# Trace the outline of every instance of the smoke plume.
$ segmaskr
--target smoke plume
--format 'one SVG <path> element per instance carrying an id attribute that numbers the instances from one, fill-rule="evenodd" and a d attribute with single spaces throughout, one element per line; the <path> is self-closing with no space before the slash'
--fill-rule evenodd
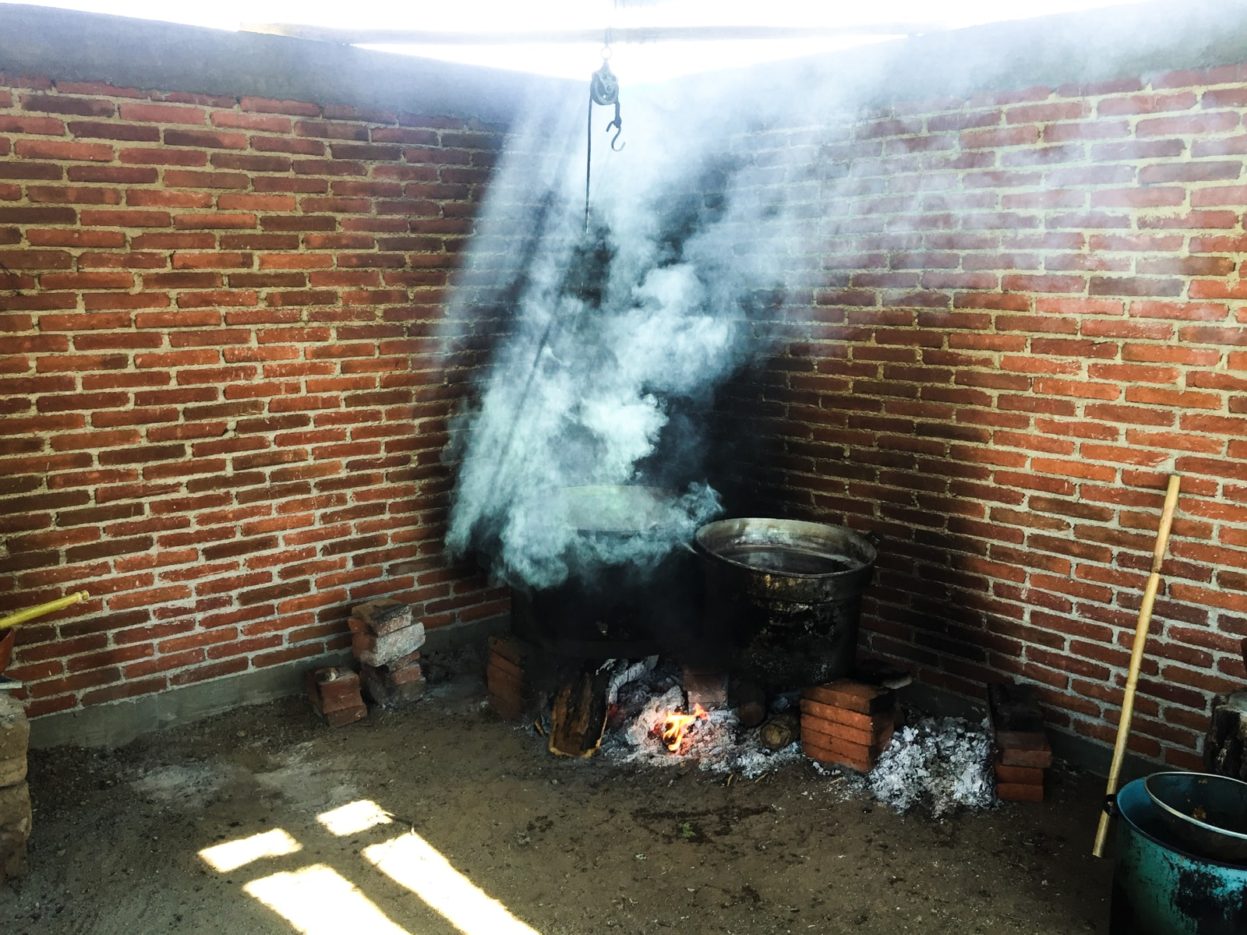
<path id="1" fill-rule="evenodd" d="M 610 563 L 654 564 L 720 510 L 718 495 L 708 486 L 702 425 L 717 385 L 775 346 L 778 305 L 795 296 L 784 312 L 810 306 L 809 293 L 824 258 L 840 234 L 838 215 L 851 220 L 846 243 L 870 229 L 903 246 L 906 225 L 957 206 L 957 190 L 892 188 L 871 145 L 851 129 L 862 114 L 885 115 L 889 96 L 966 100 L 974 88 L 1027 87 L 1039 82 L 1091 80 L 1118 73 L 1125 45 L 1158 59 L 1189 33 L 1213 31 L 1210 6 L 1179 28 L 1160 7 L 1144 7 L 1137 22 L 1109 12 L 934 36 L 842 57 L 642 89 L 621 88 L 626 149 L 612 153 L 602 132 L 610 110 L 596 112 L 591 209 L 586 223 L 584 197 L 585 84 L 562 99 L 537 101 L 516 125 L 494 179 L 463 279 L 479 288 L 456 292 L 449 319 L 466 321 L 483 283 L 492 303 L 506 301 L 507 335 L 497 347 L 475 407 L 462 417 L 450 455 L 459 465 L 447 543 L 451 553 L 484 552 L 496 576 L 540 588 Z M 869 205 L 884 194 L 893 202 L 876 224 Z M 922 119 L 907 127 L 921 160 Z M 888 158 L 906 157 L 903 140 L 889 144 Z M 867 199 L 847 211 L 847 199 Z"/>
<path id="2" fill-rule="evenodd" d="M 494 573 L 510 582 L 545 588 L 605 564 L 652 565 L 690 538 L 697 527 L 720 512 L 719 496 L 706 482 L 699 414 L 709 408 L 714 389 L 766 344 L 758 317 L 786 276 L 781 252 L 797 216 L 789 209 L 799 186 L 772 184 L 773 167 L 761 167 L 730 147 L 724 126 L 693 127 L 678 111 L 624 90 L 626 147 L 617 153 L 596 138 L 589 218 L 584 206 L 584 100 L 574 98 L 536 107 L 512 136 L 507 156 L 497 170 L 479 238 L 503 238 L 518 224 L 525 244 L 512 246 L 525 265 L 509 282 L 513 299 L 509 332 L 496 351 L 476 407 L 467 415 L 448 538 L 452 553 L 478 549 L 489 555 Z M 609 118 L 596 113 L 599 131 Z"/>

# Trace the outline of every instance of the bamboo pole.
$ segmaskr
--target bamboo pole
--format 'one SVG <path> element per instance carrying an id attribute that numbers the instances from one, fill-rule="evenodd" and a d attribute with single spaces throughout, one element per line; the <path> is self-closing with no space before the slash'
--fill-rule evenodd
<path id="1" fill-rule="evenodd" d="M 1112 760 L 1105 795 L 1111 797 L 1116 793 L 1131 726 L 1137 683 L 1154 603 L 1160 584 L 1160 573 L 1166 550 L 1182 478 L 1177 474 L 1170 476 L 1154 550 L 1150 576 L 1147 582 L 1139 612 Z M 1102 857 L 1111 823 L 1111 815 L 1102 810 L 1092 851 L 1094 857 Z"/>
<path id="2" fill-rule="evenodd" d="M 86 591 L 80 591 L 46 603 L 14 612 L 6 616 L 0 618 L 0 631 L 13 627 L 30 620 L 65 608 L 86 599 L 91 595 Z"/>

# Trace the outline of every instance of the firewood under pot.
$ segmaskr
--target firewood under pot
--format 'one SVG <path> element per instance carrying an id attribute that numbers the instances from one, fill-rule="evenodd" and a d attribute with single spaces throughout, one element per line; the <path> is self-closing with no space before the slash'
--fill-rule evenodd
<path id="1" fill-rule="evenodd" d="M 795 714 L 788 711 L 774 716 L 761 727 L 758 734 L 760 742 L 768 749 L 776 751 L 786 748 L 799 739 L 800 733 L 799 717 Z"/>

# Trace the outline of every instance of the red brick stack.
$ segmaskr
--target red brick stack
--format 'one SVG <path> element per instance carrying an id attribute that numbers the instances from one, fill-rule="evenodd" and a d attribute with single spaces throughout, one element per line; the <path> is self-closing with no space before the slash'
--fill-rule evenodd
<path id="1" fill-rule="evenodd" d="M 337 667 L 326 667 L 307 672 L 306 678 L 306 691 L 314 709 L 331 727 L 343 726 L 367 717 L 367 708 L 360 693 L 360 681 L 358 675 L 349 669 Z"/>
<path id="2" fill-rule="evenodd" d="M 996 684 L 988 686 L 988 704 L 996 751 L 994 762 L 997 795 L 1001 800 L 1040 802 L 1044 800 L 1044 784 L 1046 771 L 1052 764 L 1053 754 L 1043 726 L 1042 714 L 1030 687 L 1013 684 Z"/>
<path id="3" fill-rule="evenodd" d="M 503 719 L 516 721 L 521 720 L 529 713 L 532 692 L 529 677 L 525 672 L 529 658 L 529 647 L 521 640 L 512 636 L 496 636 L 489 639 L 489 656 L 486 671 L 487 692 L 490 705 Z"/>
<path id="4" fill-rule="evenodd" d="M 388 707 L 412 702 L 422 697 L 426 687 L 420 651 L 425 641 L 424 623 L 417 622 L 409 605 L 390 599 L 380 599 L 355 606 L 348 622 L 352 633 L 352 649 L 361 666 L 360 675 L 368 694 L 375 703 Z"/>
<path id="5" fill-rule="evenodd" d="M 867 682 L 850 679 L 841 679 L 827 684 L 810 688 L 802 693 L 800 731 L 803 751 L 810 758 L 823 763 L 846 766 L 864 773 L 873 769 L 879 756 L 889 743 L 899 718 L 899 707 L 896 692 L 892 689 Z"/>
<path id="6" fill-rule="evenodd" d="M 26 782 L 29 724 L 22 704 L 6 692 L 0 691 L 0 884 L 8 879 L 24 875 L 26 869 L 27 843 L 32 827 L 32 813 L 28 787 Z"/>

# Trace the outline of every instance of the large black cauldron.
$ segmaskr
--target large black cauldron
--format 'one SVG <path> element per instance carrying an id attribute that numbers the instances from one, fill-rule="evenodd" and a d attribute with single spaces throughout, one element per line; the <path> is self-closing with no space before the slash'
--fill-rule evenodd
<path id="1" fill-rule="evenodd" d="M 698 529 L 694 542 L 703 559 L 706 600 L 705 628 L 708 634 L 717 631 L 734 649 L 732 670 L 756 681 L 771 693 L 799 689 L 849 674 L 854 664 L 862 594 L 873 577 L 877 548 L 863 536 L 845 527 L 782 519 L 742 518 L 712 522 Z"/>
<path id="2" fill-rule="evenodd" d="M 687 542 L 681 543 L 671 505 L 678 497 L 668 490 L 637 485 L 596 485 L 561 489 L 552 510 L 574 530 L 577 543 L 569 559 L 570 575 L 558 586 L 536 589 L 517 586 L 512 588 L 512 616 L 514 632 L 557 655 L 580 659 L 635 658 L 663 652 L 685 657 L 698 642 L 701 590 L 695 555 Z M 631 556 L 630 561 L 612 556 Z"/>

